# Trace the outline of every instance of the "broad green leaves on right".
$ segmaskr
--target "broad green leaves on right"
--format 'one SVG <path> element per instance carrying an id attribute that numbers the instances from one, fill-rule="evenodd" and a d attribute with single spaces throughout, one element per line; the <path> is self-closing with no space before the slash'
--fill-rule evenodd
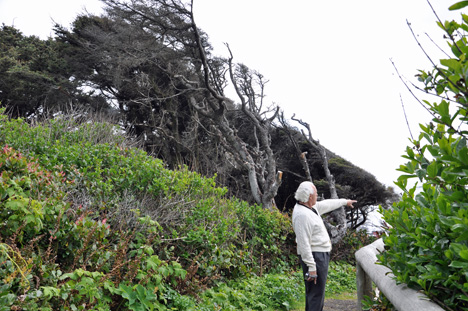
<path id="1" fill-rule="evenodd" d="M 462 14 L 461 23 L 453 21 L 438 24 L 444 30 L 448 45 L 452 54 L 450 58 L 440 60 L 440 64 L 429 71 L 419 71 L 418 77 L 425 91 L 439 98 L 437 102 L 421 101 L 434 118 L 427 124 L 420 124 L 420 135 L 412 140 L 403 157 L 408 161 L 399 168 L 402 174 L 395 183 L 403 190 L 402 199 L 389 210 L 382 210 L 385 220 L 389 226 L 388 235 L 383 238 L 387 249 L 380 256 L 381 262 L 392 270 L 397 281 L 421 290 L 446 310 L 468 310 L 468 221 L 468 148 L 467 144 L 468 126 L 468 62 L 468 49 L 466 35 L 468 28 L 468 16 Z M 468 0 L 451 5 L 450 10 L 462 9 L 468 5 Z"/>

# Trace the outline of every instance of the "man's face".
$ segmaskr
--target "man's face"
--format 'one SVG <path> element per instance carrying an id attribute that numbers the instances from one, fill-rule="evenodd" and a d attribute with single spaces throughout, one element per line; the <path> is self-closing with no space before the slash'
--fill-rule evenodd
<path id="1" fill-rule="evenodd" d="M 314 206 L 316 204 L 318 195 L 317 192 L 317 190 L 315 186 L 313 185 L 311 186 L 314 191 L 314 193 L 310 195 L 309 199 L 312 206 Z"/>

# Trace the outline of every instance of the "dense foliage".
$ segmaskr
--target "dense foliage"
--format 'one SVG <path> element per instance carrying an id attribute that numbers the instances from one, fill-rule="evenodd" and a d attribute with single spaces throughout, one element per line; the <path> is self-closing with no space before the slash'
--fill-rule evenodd
<path id="1" fill-rule="evenodd" d="M 13 27 L 2 25 L 0 29 L 0 74 L 0 101 L 2 105 L 8 108 L 8 112 L 11 116 L 18 117 L 38 118 L 42 115 L 62 110 L 71 105 L 90 106 L 98 108 L 106 105 L 103 99 L 83 90 L 77 82 L 70 74 L 71 70 L 70 63 L 62 56 L 60 43 L 51 38 L 42 40 L 34 36 L 25 37 L 19 30 Z"/>
<path id="2" fill-rule="evenodd" d="M 174 171 L 166 169 L 161 161 L 151 157 L 139 149 L 129 146 L 128 141 L 117 135 L 114 127 L 104 122 L 80 122 L 79 118 L 60 116 L 53 120 L 32 126 L 20 119 L 10 119 L 1 114 L 0 127 L 0 141 L 3 147 L 0 154 L 1 214 L 0 254 L 2 263 L 0 274 L 3 283 L 0 287 L 0 310 L 20 309 L 29 310 L 147 310 L 185 309 L 181 306 L 191 298 L 185 294 L 199 295 L 201 290 L 217 282 L 238 277 L 248 278 L 257 275 L 283 271 L 295 264 L 295 257 L 289 251 L 291 228 L 288 218 L 280 214 L 225 197 L 226 189 L 216 187 L 214 178 L 205 178 L 184 168 Z M 283 309 L 293 297 L 286 293 L 280 294 L 272 288 L 263 298 L 274 296 L 278 299 L 268 305 Z M 270 282 L 280 284 L 288 281 L 272 274 Z M 277 286 L 275 290 L 287 290 Z"/>
<path id="3" fill-rule="evenodd" d="M 425 100 L 421 102 L 433 116 L 432 122 L 420 125 L 421 131 L 418 137 L 411 140 L 413 146 L 407 147 L 405 157 L 409 162 L 399 167 L 402 174 L 399 178 L 397 184 L 404 192 L 402 200 L 394 205 L 393 210 L 383 211 L 385 220 L 390 226 L 388 233 L 384 238 L 386 250 L 380 257 L 383 264 L 391 268 L 398 282 L 403 282 L 414 288 L 420 289 L 446 310 L 468 310 L 468 148 L 467 143 L 468 127 L 468 75 L 468 43 L 466 34 L 468 30 L 468 16 L 463 13 L 461 23 L 453 21 L 438 24 L 443 29 L 451 51 L 451 58 L 440 60 L 440 65 L 435 65 L 431 71 L 420 71 L 419 79 L 424 85 L 423 90 L 439 97 L 439 102 L 430 102 Z M 466 0 L 452 8 L 464 7 L 468 4 Z M 408 183 L 414 178 L 418 180 L 415 184 Z"/>
<path id="4" fill-rule="evenodd" d="M 331 261 L 330 264 L 327 282 L 326 291 L 326 298 L 333 294 L 348 293 L 354 293 L 356 290 L 356 271 L 355 266 L 343 261 Z"/>

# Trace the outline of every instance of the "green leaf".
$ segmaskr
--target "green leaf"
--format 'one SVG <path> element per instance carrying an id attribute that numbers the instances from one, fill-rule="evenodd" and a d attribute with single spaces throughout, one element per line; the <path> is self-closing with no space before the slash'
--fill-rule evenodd
<path id="1" fill-rule="evenodd" d="M 468 226 L 464 224 L 460 223 L 453 225 L 451 228 L 452 231 L 457 232 L 457 231 L 466 232 L 468 230 Z M 458 245 L 460 244 L 455 244 Z"/>
<path id="2" fill-rule="evenodd" d="M 461 14 L 462 18 L 465 23 L 468 23 L 468 15 L 464 14 Z"/>
<path id="3" fill-rule="evenodd" d="M 132 287 L 124 285 L 125 284 L 120 284 L 118 288 L 122 290 L 122 292 L 121 296 L 129 301 L 129 304 L 133 304 L 136 300 L 137 299 L 136 294 L 133 290 Z"/>
<path id="4" fill-rule="evenodd" d="M 155 270 L 160 266 L 162 262 L 157 255 L 154 255 L 147 259 L 147 264 L 149 269 L 151 269 Z"/>
<path id="5" fill-rule="evenodd" d="M 459 295 L 458 299 L 466 301 L 468 301 L 468 296 Z M 468 288 L 468 283 L 464 283 L 464 287 L 467 288 Z"/>
<path id="6" fill-rule="evenodd" d="M 453 252 L 450 250 L 445 250 L 445 251 L 444 253 L 447 258 L 451 260 L 453 259 Z"/>
<path id="7" fill-rule="evenodd" d="M 40 287 L 42 288 L 44 296 L 47 299 L 49 299 L 55 296 L 58 296 L 59 294 L 59 289 L 58 289 L 54 287 L 44 286 Z"/>
<path id="8" fill-rule="evenodd" d="M 458 153 L 459 158 L 464 165 L 468 165 L 468 148 L 464 147 Z"/>
<path id="9" fill-rule="evenodd" d="M 468 269 L 468 263 L 466 262 L 456 261 L 452 261 L 450 265 L 448 266 L 455 268 Z"/>
<path id="10" fill-rule="evenodd" d="M 25 204 L 22 201 L 18 200 L 10 200 L 6 202 L 5 205 L 6 208 L 12 210 L 19 210 L 24 209 Z"/>
<path id="11" fill-rule="evenodd" d="M 437 176 L 438 172 L 438 163 L 434 161 L 427 167 L 427 173 L 430 178 L 435 178 Z"/>
<path id="12" fill-rule="evenodd" d="M 468 249 L 467 246 L 459 243 L 453 243 L 450 245 L 450 249 L 456 253 L 457 254 L 458 254 L 464 250 L 466 250 Z"/>
<path id="13" fill-rule="evenodd" d="M 406 151 L 408 155 L 410 158 L 410 159 L 414 159 L 415 155 L 414 151 L 413 150 L 413 149 L 408 146 L 406 149 Z"/>
<path id="14" fill-rule="evenodd" d="M 455 239 L 455 242 L 463 242 L 468 240 L 468 231 L 465 231 L 461 232 L 457 239 Z"/>
<path id="15" fill-rule="evenodd" d="M 456 47 L 458 46 L 454 44 L 450 44 L 450 47 L 453 54 L 458 58 L 462 55 L 458 47 Z"/>
<path id="16" fill-rule="evenodd" d="M 460 73 L 462 68 L 461 64 L 455 59 L 441 59 L 440 62 L 442 65 L 447 67 L 455 73 Z M 443 104 L 446 101 L 442 101 Z"/>
<path id="17" fill-rule="evenodd" d="M 451 11 L 458 10 L 467 6 L 468 6 L 468 1 L 462 1 L 457 3 L 456 3 L 449 7 L 450 12 Z"/>
<path id="18" fill-rule="evenodd" d="M 468 250 L 461 250 L 459 254 L 462 259 L 467 260 L 468 260 Z"/>
<path id="19" fill-rule="evenodd" d="M 408 179 L 416 177 L 416 175 L 401 175 L 398 177 L 398 181 L 406 181 Z"/>
<path id="20" fill-rule="evenodd" d="M 455 224 L 454 223 L 453 217 L 446 217 L 441 215 L 439 219 L 440 221 L 443 225 L 451 227 L 451 226 Z"/>

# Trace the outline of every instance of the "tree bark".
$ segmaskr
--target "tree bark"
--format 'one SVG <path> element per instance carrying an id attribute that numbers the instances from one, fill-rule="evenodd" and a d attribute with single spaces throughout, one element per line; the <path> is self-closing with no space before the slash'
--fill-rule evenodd
<path id="1" fill-rule="evenodd" d="M 264 111 L 262 111 L 264 83 L 261 75 L 256 73 L 252 74 L 245 66 L 241 65 L 235 69 L 233 62 L 233 55 L 228 45 L 226 45 L 230 54 L 228 61 L 228 70 L 231 81 L 241 103 L 241 111 L 250 122 L 254 130 L 255 146 L 250 146 L 237 135 L 235 130 L 229 123 L 225 116 L 226 104 L 230 99 L 226 98 L 215 82 L 213 86 L 213 77 L 215 73 L 208 64 L 208 61 L 192 11 L 191 13 L 192 27 L 204 74 L 204 84 L 212 97 L 212 101 L 208 100 L 209 105 L 215 110 L 215 115 L 204 112 L 206 116 L 210 116 L 222 134 L 229 150 L 233 150 L 233 155 L 237 162 L 247 170 L 250 189 L 255 202 L 270 210 L 277 208 L 274 199 L 281 184 L 281 179 L 277 173 L 276 162 L 271 145 L 270 131 L 272 122 L 276 119 L 279 111 L 277 106 L 269 118 L 264 117 Z M 252 76 L 258 78 L 261 94 L 255 93 Z M 255 100 L 260 97 L 260 104 Z M 199 104 L 194 106 L 199 109 Z M 234 73 L 237 68 L 237 75 Z"/>

